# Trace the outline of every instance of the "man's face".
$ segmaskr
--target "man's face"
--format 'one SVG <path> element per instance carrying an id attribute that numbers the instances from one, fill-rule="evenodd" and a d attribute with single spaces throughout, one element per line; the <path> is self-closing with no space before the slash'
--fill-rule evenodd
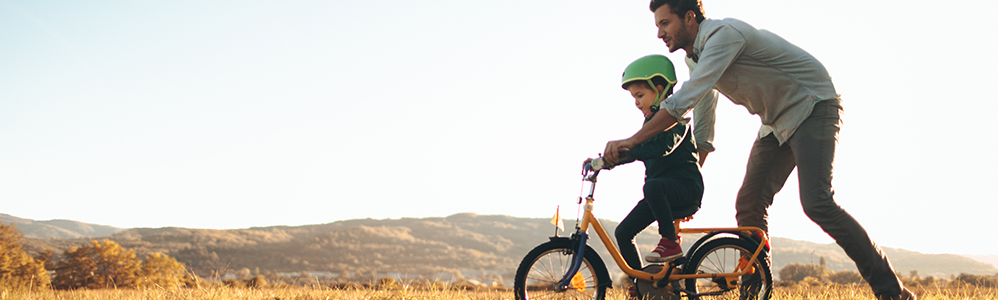
<path id="1" fill-rule="evenodd" d="M 654 16 L 658 32 L 658 37 L 664 41 L 668 47 L 670 52 L 674 52 L 681 48 L 686 49 L 693 44 L 693 37 L 686 25 L 684 18 L 672 12 L 670 5 L 665 4 L 654 11 Z"/>

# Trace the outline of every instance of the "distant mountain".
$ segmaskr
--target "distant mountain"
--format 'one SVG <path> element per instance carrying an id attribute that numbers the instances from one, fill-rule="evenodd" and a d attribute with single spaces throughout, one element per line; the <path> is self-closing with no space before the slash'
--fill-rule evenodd
<path id="1" fill-rule="evenodd" d="M 366 274 L 390 272 L 431 276 L 435 274 L 469 272 L 499 274 L 509 280 L 523 256 L 532 248 L 548 239 L 556 231 L 547 219 L 528 218 L 464 213 L 441 218 L 361 219 L 307 226 L 280 226 L 224 230 L 175 228 L 134 228 L 103 237 L 135 251 L 141 257 L 154 252 L 169 254 L 201 275 L 218 270 L 238 270 L 244 268 L 278 272 L 320 272 Z M 908 276 L 914 269 L 921 276 L 948 277 L 952 274 L 997 274 L 995 266 L 958 255 L 944 254 L 926 254 L 894 248 L 884 248 L 897 271 Z M 781 238 L 773 238 L 773 273 L 789 263 L 818 263 L 823 256 L 828 267 L 834 271 L 855 270 L 855 266 L 837 245 L 812 243 Z M 25 238 L 25 249 L 32 255 L 45 249 L 53 249 L 58 258 L 64 250 L 89 242 L 94 237 L 56 238 L 29 238 Z M 654 227 L 637 236 L 641 253 L 649 251 L 659 241 Z M 590 240 L 614 274 L 619 272 L 610 256 L 603 248 L 598 238 Z M 617 226 L 616 222 L 600 220 L 610 234 Z M 696 237 L 684 238 L 684 247 L 689 247 Z M 566 225 L 573 226 L 575 220 L 566 220 Z M 571 233 L 561 232 L 562 237 Z"/>
<path id="2" fill-rule="evenodd" d="M 108 226 L 91 224 L 68 220 L 58 220 L 38 221 L 20 218 L 5 214 L 0 213 L 0 223 L 7 225 L 14 224 L 22 233 L 25 237 L 40 238 L 73 238 L 96 237 L 104 236 L 123 231 L 124 229 Z"/>
<path id="3" fill-rule="evenodd" d="M 994 254 L 990 254 L 992 255 L 962 255 L 971 258 L 975 260 L 983 262 L 988 263 L 996 267 L 998 267 L 998 255 Z"/>

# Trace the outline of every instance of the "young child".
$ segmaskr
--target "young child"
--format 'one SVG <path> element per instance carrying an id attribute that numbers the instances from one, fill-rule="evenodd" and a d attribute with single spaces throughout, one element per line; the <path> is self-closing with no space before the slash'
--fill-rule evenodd
<path id="1" fill-rule="evenodd" d="M 674 127 L 627 151 L 619 165 L 639 160 L 645 164 L 644 197 L 621 222 L 615 231 L 617 243 L 626 262 L 634 269 L 642 269 L 634 239 L 635 235 L 657 220 L 661 239 L 657 247 L 644 259 L 649 262 L 667 262 L 684 256 L 673 223 L 674 219 L 692 215 L 699 209 L 704 189 L 698 161 L 698 154 L 691 127 L 684 122 L 679 122 Z M 632 95 L 646 122 L 657 112 L 661 101 L 671 94 L 676 78 L 673 64 L 667 57 L 659 55 L 648 55 L 633 62 L 625 69 L 622 79 L 622 87 Z M 592 164 L 603 164 L 600 158 Z M 614 167 L 603 165 L 604 170 Z"/>

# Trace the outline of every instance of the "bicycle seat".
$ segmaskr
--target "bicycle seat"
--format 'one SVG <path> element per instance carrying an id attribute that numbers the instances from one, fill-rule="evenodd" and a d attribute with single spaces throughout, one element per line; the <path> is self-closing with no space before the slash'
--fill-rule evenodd
<path id="1" fill-rule="evenodd" d="M 676 232 L 679 232 L 681 228 L 680 223 L 685 222 L 686 222 L 693 219 L 693 217 L 694 216 L 691 215 L 681 218 L 674 219 L 674 225 Z"/>
<path id="2" fill-rule="evenodd" d="M 673 207 L 673 215 L 675 220 L 680 220 L 687 221 L 692 218 L 693 215 L 700 209 L 700 205 L 689 205 L 691 206 L 679 207 Z"/>
<path id="3" fill-rule="evenodd" d="M 678 218 L 673 221 L 675 222 L 687 222 L 693 219 L 693 217 L 692 215 L 681 218 Z"/>

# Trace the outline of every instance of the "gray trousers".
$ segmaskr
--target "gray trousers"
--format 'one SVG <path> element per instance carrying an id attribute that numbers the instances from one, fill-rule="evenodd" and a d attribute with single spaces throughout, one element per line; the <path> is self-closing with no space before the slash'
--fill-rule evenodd
<path id="1" fill-rule="evenodd" d="M 870 285 L 875 294 L 897 294 L 901 292 L 901 284 L 888 259 L 879 246 L 872 241 L 863 227 L 850 215 L 834 202 L 834 191 L 831 185 L 835 152 L 841 123 L 842 108 L 840 98 L 818 102 L 809 116 L 782 146 L 772 134 L 761 138 L 754 143 L 749 158 L 744 179 L 736 200 L 736 216 L 739 226 L 756 226 L 768 231 L 768 208 L 772 205 L 774 196 L 782 188 L 793 169 L 797 167 L 801 203 L 805 214 L 835 240 L 856 264 L 860 274 Z"/>

